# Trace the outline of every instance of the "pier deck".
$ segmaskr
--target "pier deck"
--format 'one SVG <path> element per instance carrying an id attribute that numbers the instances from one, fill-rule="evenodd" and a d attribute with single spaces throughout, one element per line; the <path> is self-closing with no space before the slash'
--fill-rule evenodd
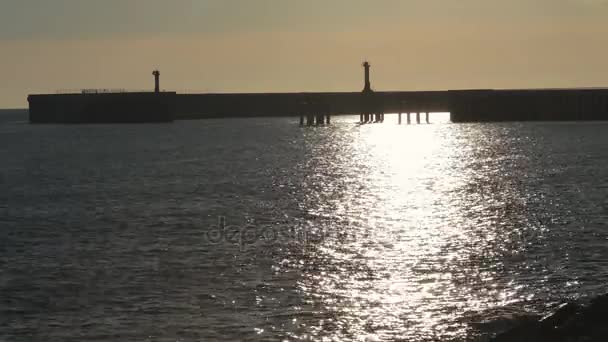
<path id="1" fill-rule="evenodd" d="M 608 88 L 584 88 L 582 89 L 551 89 L 473 90 L 375 92 L 368 95 L 360 92 L 326 93 L 192 94 L 178 94 L 176 98 L 176 119 L 195 119 L 237 117 L 331 115 L 359 114 L 366 115 L 382 115 L 388 113 L 413 113 L 450 112 L 452 122 L 536 121 L 603 120 L 608 120 Z M 380 121 L 375 118 L 362 121 Z"/>

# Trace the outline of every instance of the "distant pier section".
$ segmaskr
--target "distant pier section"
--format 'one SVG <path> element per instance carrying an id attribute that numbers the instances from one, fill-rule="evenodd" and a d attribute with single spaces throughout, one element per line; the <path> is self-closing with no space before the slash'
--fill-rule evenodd
<path id="1" fill-rule="evenodd" d="M 402 124 L 404 116 L 409 124 L 414 116 L 417 123 L 423 121 L 431 123 L 431 113 L 440 112 L 449 112 L 452 122 L 461 123 L 470 122 L 533 121 L 565 121 L 608 120 L 608 88 L 536 89 L 520 89 L 500 90 L 490 89 L 427 91 L 376 91 L 372 89 L 370 77 L 371 64 L 367 61 L 363 63 L 364 73 L 364 86 L 361 92 L 281 93 L 221 94 L 178 94 L 177 111 L 178 118 L 191 119 L 237 117 L 286 116 L 300 117 L 299 124 L 306 125 L 327 124 L 332 115 L 359 115 L 360 123 L 382 123 L 386 114 L 398 115 L 398 122 Z"/>
<path id="2" fill-rule="evenodd" d="M 312 121 L 311 116 L 319 123 L 315 116 L 359 115 L 359 121 L 367 123 L 384 121 L 385 116 L 389 114 L 397 115 L 402 114 L 402 121 L 432 121 L 432 113 L 449 112 L 452 122 L 458 123 L 471 122 L 534 121 L 581 121 L 608 120 L 608 89 L 545 89 L 487 90 L 412 91 L 374 92 L 370 100 L 359 92 L 313 93 L 221 94 L 178 94 L 176 104 L 176 119 L 198 119 L 240 117 L 303 117 L 304 124 Z"/>
<path id="3" fill-rule="evenodd" d="M 377 91 L 372 88 L 370 77 L 371 63 L 363 62 L 364 75 L 363 91 L 353 92 L 251 93 L 181 94 L 160 91 L 160 71 L 154 70 L 154 92 L 128 92 L 84 90 L 80 93 L 64 94 L 30 95 L 28 99 L 30 111 L 30 123 L 165 122 L 182 119 L 197 119 L 251 117 L 297 117 L 301 125 L 326 125 L 331 123 L 331 117 L 337 115 L 358 115 L 360 123 L 383 123 L 387 114 L 398 115 L 398 123 L 411 123 L 414 116 L 417 123 L 432 121 L 431 112 L 449 112 L 453 122 L 548 121 L 579 121 L 608 120 L 608 88 L 540 89 L 521 89 L 501 90 L 493 89 L 426 91 Z"/>
<path id="4" fill-rule="evenodd" d="M 159 122 L 172 122 L 175 118 L 176 92 L 161 92 L 159 82 L 160 73 L 156 69 L 153 73 L 155 80 L 155 92 L 129 92 L 121 90 L 95 89 L 84 89 L 80 92 L 57 94 L 28 95 L 29 111 L 29 122 L 34 123 L 136 123 Z"/>

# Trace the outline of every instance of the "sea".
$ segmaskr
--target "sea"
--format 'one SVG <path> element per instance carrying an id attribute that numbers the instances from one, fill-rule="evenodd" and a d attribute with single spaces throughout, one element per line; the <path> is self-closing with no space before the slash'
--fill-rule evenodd
<path id="1" fill-rule="evenodd" d="M 608 122 L 546 122 L 453 124 L 431 114 L 431 124 L 398 125 L 396 115 L 386 115 L 385 123 L 358 125 L 358 116 L 333 117 L 331 126 L 299 127 L 297 118 L 262 118 L 179 121 L 168 124 L 29 125 L 26 111 L 1 111 L 0 115 L 0 341 L 483 341 L 523 315 L 544 315 L 564 301 L 581 300 L 608 292 Z"/>

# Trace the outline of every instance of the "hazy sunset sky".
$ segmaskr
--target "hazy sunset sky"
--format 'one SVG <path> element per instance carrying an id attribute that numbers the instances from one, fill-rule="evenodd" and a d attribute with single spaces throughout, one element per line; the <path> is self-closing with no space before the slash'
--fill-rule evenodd
<path id="1" fill-rule="evenodd" d="M 159 68 L 161 73 L 161 87 L 168 90 L 199 92 L 357 91 L 363 88 L 361 61 L 367 58 L 372 62 L 372 87 L 377 90 L 400 90 L 488 88 L 608 86 L 608 0 L 242 0 L 0 0 L 0 108 L 27 106 L 26 98 L 29 93 L 52 93 L 61 89 L 104 88 L 153 89 L 152 69 Z"/>

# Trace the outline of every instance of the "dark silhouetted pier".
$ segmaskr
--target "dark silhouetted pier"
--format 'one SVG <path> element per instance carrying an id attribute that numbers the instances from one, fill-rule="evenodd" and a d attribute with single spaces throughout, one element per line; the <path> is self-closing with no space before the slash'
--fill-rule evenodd
<path id="1" fill-rule="evenodd" d="M 403 123 L 402 116 L 406 116 L 406 124 L 412 123 L 412 114 L 417 123 L 421 123 L 421 115 L 424 114 L 426 123 L 431 123 L 430 113 L 439 112 L 449 112 L 452 122 L 541 121 L 608 120 L 608 88 L 546 89 L 512 89 L 508 90 L 488 89 L 431 91 L 374 91 L 371 86 L 370 75 L 371 64 L 364 62 L 364 89 L 360 92 L 279 93 L 217 94 L 177 94 L 176 113 L 178 119 L 189 119 L 241 117 L 286 116 L 299 117 L 301 125 L 317 125 L 329 123 L 332 115 L 358 115 L 361 123 L 383 123 L 386 114 L 391 113 L 398 115 L 398 123 Z"/>
<path id="2" fill-rule="evenodd" d="M 194 119 L 240 117 L 274 117 L 283 116 L 304 117 L 306 122 L 311 122 L 310 117 L 318 115 L 330 116 L 359 114 L 361 122 L 382 122 L 386 113 L 402 113 L 410 123 L 410 115 L 421 121 L 420 113 L 449 112 L 453 122 L 539 121 L 608 120 L 608 89 L 524 89 L 520 90 L 464 90 L 442 91 L 386 92 L 374 92 L 373 97 L 376 103 L 376 108 L 369 109 L 361 92 L 327 93 L 279 93 L 255 94 L 176 94 L 176 119 Z"/>
<path id="3" fill-rule="evenodd" d="M 326 125 L 331 123 L 331 115 L 359 115 L 360 123 L 383 123 L 387 114 L 398 114 L 398 123 L 402 124 L 405 115 L 407 124 L 411 124 L 413 114 L 417 123 L 421 123 L 423 113 L 427 124 L 431 122 L 430 112 L 450 112 L 451 122 L 542 121 L 608 120 L 608 88 L 556 89 L 523 89 L 501 90 L 490 89 L 429 91 L 376 91 L 372 89 L 370 77 L 370 62 L 364 62 L 364 86 L 362 91 L 356 92 L 205 94 L 181 94 L 160 91 L 159 70 L 153 72 L 155 81 L 154 92 L 126 93 L 101 93 L 85 91 L 81 93 L 63 94 L 29 95 L 28 99 L 30 106 L 30 122 L 164 122 L 176 119 L 195 119 L 253 117 L 297 117 L 301 126 Z"/>

